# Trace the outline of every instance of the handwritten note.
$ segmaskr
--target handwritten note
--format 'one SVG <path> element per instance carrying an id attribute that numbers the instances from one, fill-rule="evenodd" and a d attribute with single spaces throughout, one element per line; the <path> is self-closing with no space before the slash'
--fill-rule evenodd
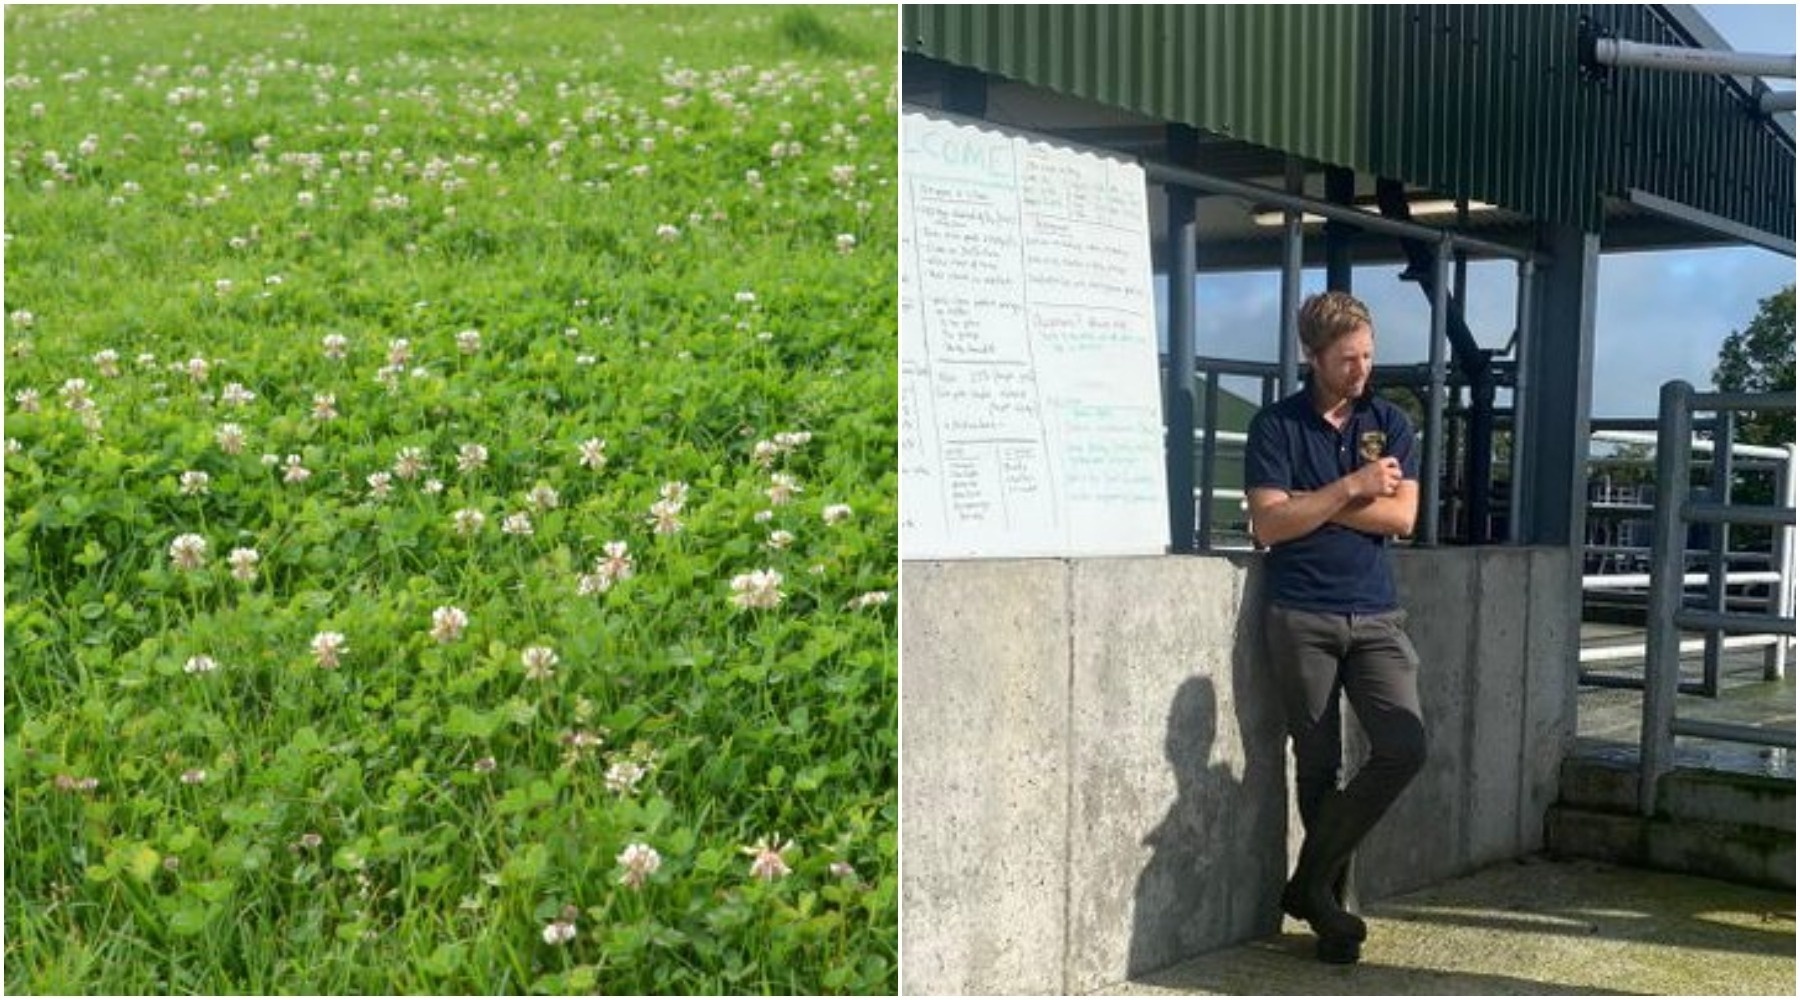
<path id="1" fill-rule="evenodd" d="M 1159 554 L 1168 544 L 1161 412 L 1143 172 L 1133 164 L 987 126 L 910 113 L 902 119 L 901 262 L 901 474 L 902 555 L 906 559 Z"/>

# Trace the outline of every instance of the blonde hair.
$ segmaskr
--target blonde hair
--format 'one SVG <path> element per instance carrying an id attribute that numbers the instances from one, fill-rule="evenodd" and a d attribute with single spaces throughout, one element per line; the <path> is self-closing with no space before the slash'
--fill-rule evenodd
<path id="1" fill-rule="evenodd" d="M 1302 344 L 1309 354 L 1319 354 L 1339 338 L 1354 331 L 1360 326 L 1368 326 L 1373 333 L 1372 315 L 1366 305 L 1348 293 L 1337 291 L 1328 291 L 1307 297 L 1298 310 L 1298 334 Z"/>

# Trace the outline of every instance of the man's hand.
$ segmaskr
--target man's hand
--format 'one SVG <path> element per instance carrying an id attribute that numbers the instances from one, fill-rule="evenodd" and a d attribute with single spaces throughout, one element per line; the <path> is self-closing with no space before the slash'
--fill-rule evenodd
<path id="1" fill-rule="evenodd" d="M 1402 481 L 1401 467 L 1398 460 L 1389 455 L 1363 466 L 1346 478 L 1351 500 L 1355 501 L 1396 496 Z"/>

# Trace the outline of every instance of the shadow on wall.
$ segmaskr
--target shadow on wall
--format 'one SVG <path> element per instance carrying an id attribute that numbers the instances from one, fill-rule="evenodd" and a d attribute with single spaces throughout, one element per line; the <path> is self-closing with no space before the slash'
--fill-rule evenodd
<path id="1" fill-rule="evenodd" d="M 1288 786 L 1285 765 L 1285 733 L 1274 683 L 1263 668 L 1260 573 L 1251 571 L 1236 615 L 1228 705 L 1222 706 L 1214 679 L 1200 672 L 1180 684 L 1168 713 L 1164 746 L 1178 794 L 1161 823 L 1143 839 L 1153 854 L 1137 880 L 1127 972 L 1134 979 L 1243 939 L 1273 934 L 1282 927 L 1278 899 L 1288 860 Z M 1241 740 L 1241 752 L 1220 751 L 1220 739 Z M 1223 733 L 1219 724 L 1222 708 L 1232 716 Z M 1228 761 L 1241 761 L 1242 774 Z"/>

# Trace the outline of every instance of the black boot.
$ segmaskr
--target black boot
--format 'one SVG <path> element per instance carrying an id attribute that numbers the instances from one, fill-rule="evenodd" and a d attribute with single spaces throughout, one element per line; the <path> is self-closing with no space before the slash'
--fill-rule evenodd
<path id="1" fill-rule="evenodd" d="M 1285 912 L 1308 923 L 1318 937 L 1318 956 L 1323 962 L 1350 963 L 1359 960 L 1361 942 L 1367 938 L 1367 924 L 1344 907 L 1340 893 L 1354 890 L 1347 872 L 1355 848 L 1385 810 L 1389 801 L 1359 799 L 1339 791 L 1326 796 L 1319 809 L 1315 824 L 1309 830 L 1292 878 L 1285 888 L 1280 901 Z"/>
<path id="2" fill-rule="evenodd" d="M 1332 888 L 1337 879 L 1306 865 L 1303 850 L 1303 860 L 1281 895 L 1281 908 L 1290 915 L 1309 924 L 1317 938 L 1316 955 L 1322 961 L 1335 964 L 1349 964 L 1359 960 L 1361 943 L 1367 936 L 1367 925 L 1358 917 L 1342 908 Z"/>

